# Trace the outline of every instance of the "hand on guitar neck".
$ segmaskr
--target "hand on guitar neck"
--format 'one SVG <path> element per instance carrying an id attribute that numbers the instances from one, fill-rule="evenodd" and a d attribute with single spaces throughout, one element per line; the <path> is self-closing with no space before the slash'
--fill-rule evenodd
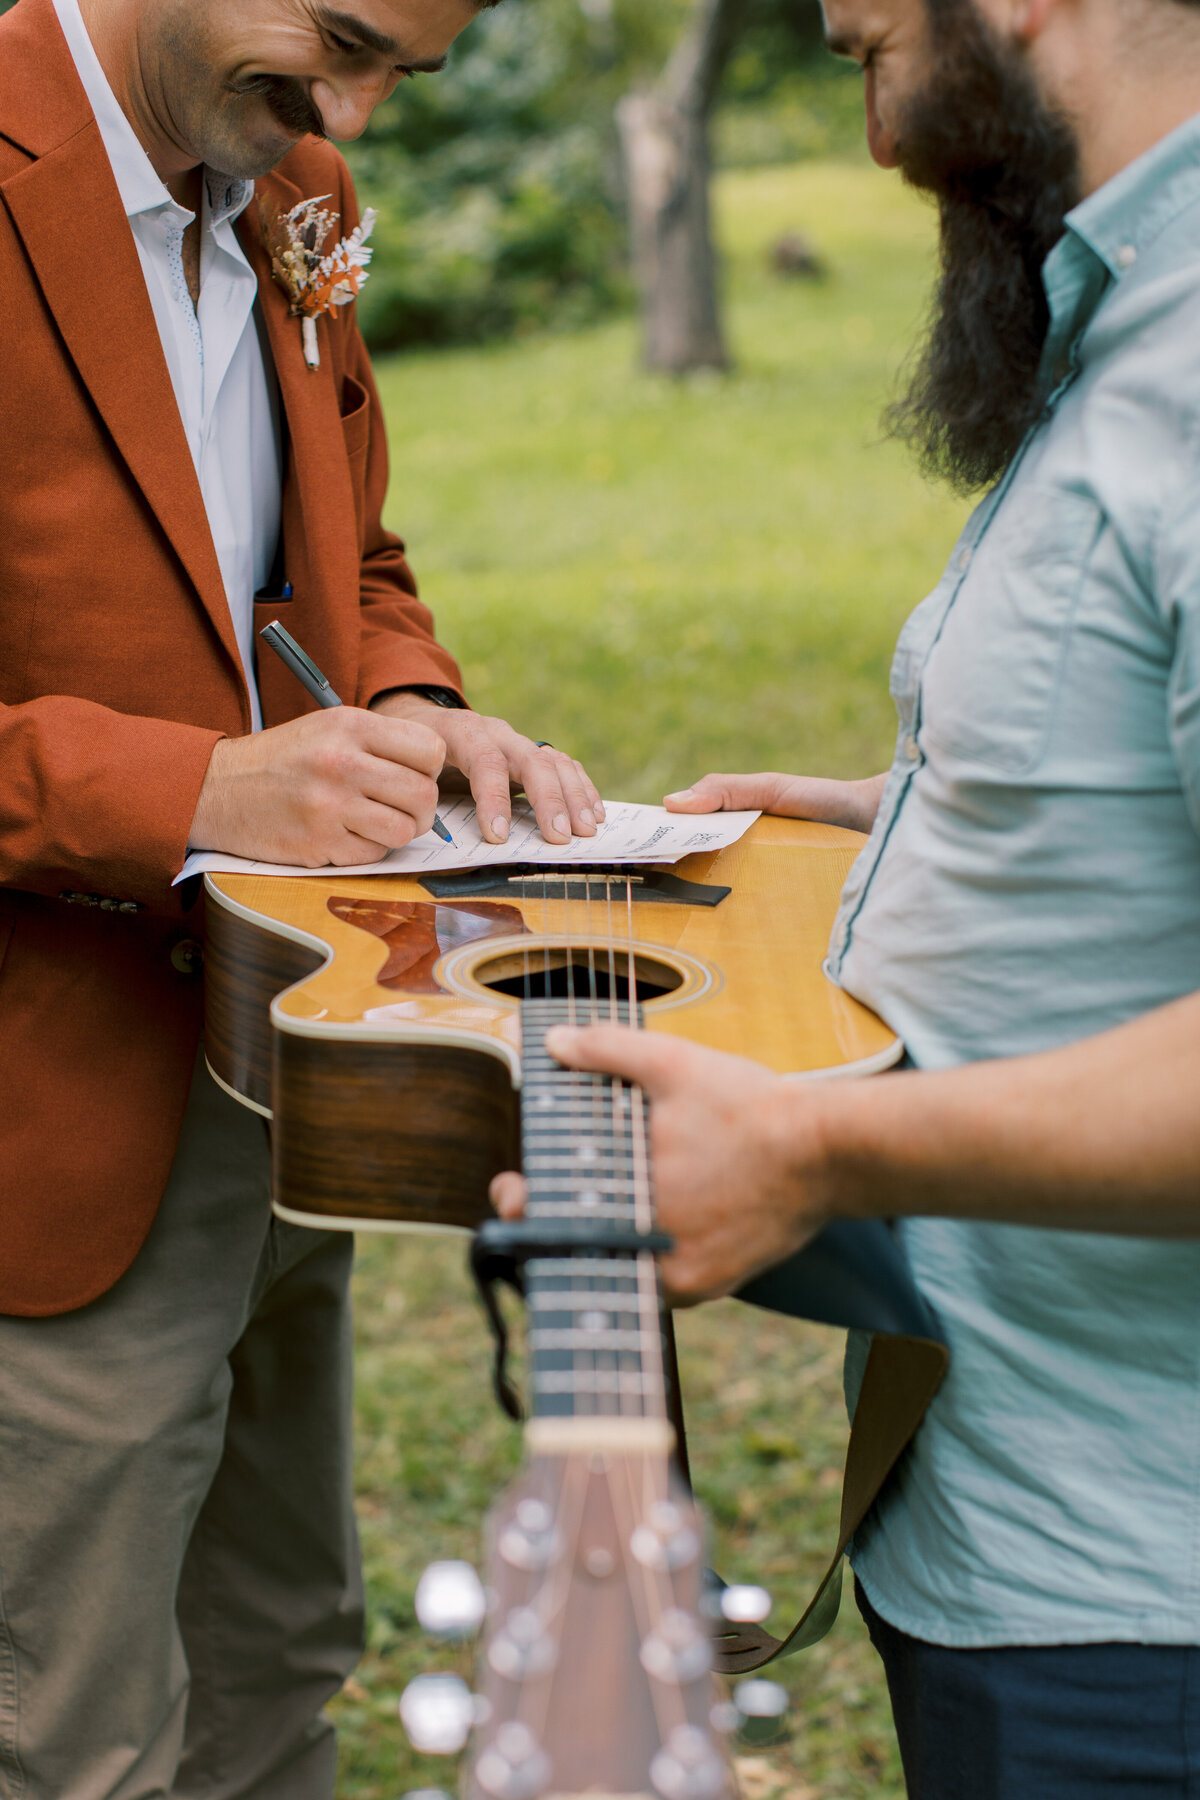
<path id="1" fill-rule="evenodd" d="M 676 1252 L 662 1261 L 665 1296 L 675 1304 L 689 1304 L 730 1292 L 804 1245 L 830 1218 L 822 1196 L 817 1108 L 813 1108 L 811 1167 L 806 1168 L 804 1123 L 792 1109 L 786 1141 L 772 1126 L 781 1078 L 754 1061 L 698 1048 L 678 1040 L 601 1025 L 583 1031 L 560 1029 L 548 1033 L 546 1046 L 567 1067 L 615 1072 L 641 1087 L 652 1102 L 652 1152 L 661 1223 L 680 1240 Z M 664 797 L 667 810 L 683 813 L 749 809 L 870 832 L 878 809 L 887 775 L 850 782 L 761 771 L 750 774 L 708 773 L 689 788 Z M 519 1217 L 525 1205 L 525 1182 L 512 1171 L 494 1179 L 490 1197 L 503 1217 Z M 752 1207 L 729 1207 L 730 1194 L 752 1193 Z"/>
<path id="2" fill-rule="evenodd" d="M 546 1034 L 546 1048 L 566 1067 L 616 1072 L 642 1089 L 651 1102 L 650 1129 L 658 1224 L 677 1239 L 677 1248 L 660 1263 L 665 1296 L 670 1304 L 693 1304 L 728 1293 L 798 1249 L 828 1221 L 823 1195 L 818 1107 L 813 1107 L 808 1180 L 805 1176 L 805 1148 L 796 1108 L 790 1108 L 786 1137 L 774 1128 L 776 1099 L 786 1080 L 751 1060 L 706 1049 L 672 1038 L 604 1024 L 580 1029 L 559 1026 Z M 494 1178 L 490 1198 L 503 1218 L 519 1218 L 525 1209 L 525 1181 L 513 1171 Z M 745 1194 L 747 1204 L 731 1204 L 731 1197 Z"/>

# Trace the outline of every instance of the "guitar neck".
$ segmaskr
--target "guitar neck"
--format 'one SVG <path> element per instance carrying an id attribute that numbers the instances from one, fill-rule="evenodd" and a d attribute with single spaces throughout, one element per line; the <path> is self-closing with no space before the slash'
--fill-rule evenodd
<path id="1" fill-rule="evenodd" d="M 532 1406 L 535 1433 L 544 1437 L 554 1421 L 579 1421 L 573 1431 L 616 1443 L 666 1443 L 670 1437 L 658 1275 L 654 1258 L 647 1253 L 593 1253 L 531 1260 L 526 1272 Z M 592 1221 L 599 1239 L 609 1227 L 650 1231 L 654 1225 L 646 1110 L 641 1092 L 611 1077 L 564 1069 L 544 1050 L 544 1035 L 550 1025 L 583 1022 L 599 1013 L 605 1022 L 631 1023 L 627 1001 L 565 999 L 528 999 L 523 1006 L 522 1143 L 530 1219 L 545 1223 Z"/>

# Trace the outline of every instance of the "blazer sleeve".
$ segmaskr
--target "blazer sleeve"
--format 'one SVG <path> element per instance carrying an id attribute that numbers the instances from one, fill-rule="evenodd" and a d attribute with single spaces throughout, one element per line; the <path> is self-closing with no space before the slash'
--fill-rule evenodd
<path id="1" fill-rule="evenodd" d="M 456 662 L 435 640 L 431 611 L 421 603 L 402 540 L 386 529 L 381 521 L 389 477 L 386 427 L 366 345 L 359 330 L 354 306 L 347 306 L 339 322 L 346 335 L 344 370 L 363 387 L 368 397 L 369 432 L 366 456 L 360 589 L 361 631 L 357 704 L 364 707 L 386 690 L 407 685 L 431 685 L 450 688 L 462 698 L 462 677 Z M 361 217 L 349 169 L 338 155 L 342 231 L 352 231 Z"/>
<path id="2" fill-rule="evenodd" d="M 92 701 L 62 696 L 48 696 L 0 708 L 0 885 L 52 897 L 79 892 L 172 914 L 182 910 L 170 884 L 186 857 L 188 832 L 214 745 L 223 735 L 222 731 L 120 713 Z"/>

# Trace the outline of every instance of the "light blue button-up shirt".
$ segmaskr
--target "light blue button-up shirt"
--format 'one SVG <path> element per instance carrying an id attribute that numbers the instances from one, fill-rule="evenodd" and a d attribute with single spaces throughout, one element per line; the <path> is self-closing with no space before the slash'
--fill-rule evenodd
<path id="1" fill-rule="evenodd" d="M 972 516 L 940 584 L 904 627 L 891 674 L 900 725 L 896 756 L 873 833 L 846 886 L 830 952 L 830 974 L 901 1034 L 916 1065 L 929 1069 L 1067 1045 L 1200 988 L 1200 117 L 1187 123 L 1077 207 L 1043 271 L 1052 318 L 1044 368 L 1053 401 L 1008 476 Z M 1200 1643 L 1200 1244 L 917 1219 L 900 1227 L 919 1283 L 947 1325 L 954 1368 L 891 1495 L 858 1539 L 854 1566 L 879 1613 L 909 1634 L 948 1645 L 1105 1641 Z"/>

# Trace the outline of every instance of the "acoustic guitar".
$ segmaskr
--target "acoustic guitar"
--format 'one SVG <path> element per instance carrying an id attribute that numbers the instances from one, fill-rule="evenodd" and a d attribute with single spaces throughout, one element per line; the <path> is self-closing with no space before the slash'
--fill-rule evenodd
<path id="1" fill-rule="evenodd" d="M 245 1103 L 273 1117 L 274 1208 L 290 1222 L 361 1230 L 466 1229 L 520 1281 L 527 1305 L 531 1401 L 525 1473 L 490 1518 L 487 1616 L 478 1699 L 452 1676 L 419 1677 L 401 1707 L 417 1747 L 459 1748 L 472 1733 L 465 1791 L 471 1800 L 519 1800 L 588 1795 L 663 1800 L 733 1800 L 724 1736 L 741 1715 L 714 1688 L 721 1629 L 705 1606 L 702 1522 L 680 1471 L 658 1276 L 647 1119 L 641 1093 L 615 1080 L 560 1069 L 543 1048 L 549 1024 L 607 1018 L 755 1057 L 782 1072 L 807 1075 L 880 1071 L 900 1057 L 901 1044 L 875 1017 L 827 981 L 820 966 L 841 887 L 862 838 L 845 830 L 764 817 L 733 847 L 664 869 L 481 870 L 441 877 L 207 877 L 206 1052 L 214 1077 Z M 490 1176 L 523 1166 L 531 1193 L 525 1222 L 487 1225 Z M 776 1641 L 751 1639 L 741 1649 L 746 1668 L 764 1659 Z"/>
<path id="2" fill-rule="evenodd" d="M 903 1046 L 876 1017 L 827 980 L 821 965 L 844 877 L 863 840 L 854 831 L 765 816 L 729 850 L 690 857 L 671 869 L 522 871 L 502 867 L 427 878 L 207 875 L 205 1048 L 210 1070 L 230 1094 L 271 1118 L 275 1210 L 293 1223 L 371 1230 L 474 1228 L 490 1215 L 486 1189 L 495 1172 L 521 1164 L 524 1007 L 528 999 L 573 997 L 582 1012 L 628 994 L 630 962 L 644 1028 L 750 1056 L 786 1074 L 871 1074 L 899 1060 Z"/>
<path id="3" fill-rule="evenodd" d="M 515 870 L 509 867 L 424 878 L 207 877 L 206 1052 L 214 1077 L 242 1101 L 272 1118 L 275 1210 L 285 1219 L 322 1228 L 475 1231 L 477 1272 L 487 1263 L 519 1281 L 527 1301 L 531 1415 L 526 1426 L 527 1464 L 491 1519 L 481 1696 L 448 1675 L 419 1678 L 404 1699 L 410 1732 L 420 1748 L 460 1749 L 471 1733 L 466 1791 L 471 1800 L 733 1800 L 723 1733 L 740 1720 L 720 1701 L 713 1670 L 748 1670 L 828 1629 L 842 1550 L 913 1430 L 945 1364 L 923 1338 L 925 1316 L 899 1303 L 876 1316 L 872 1287 L 889 1245 L 871 1246 L 864 1272 L 853 1261 L 810 1262 L 818 1293 L 811 1317 L 823 1312 L 849 1267 L 853 1297 L 865 1293 L 868 1315 L 909 1360 L 897 1387 L 893 1366 L 871 1357 L 860 1410 L 876 1421 L 862 1453 L 852 1443 L 838 1552 L 806 1617 L 784 1643 L 723 1622 L 705 1592 L 702 1527 L 677 1459 L 672 1386 L 654 1252 L 664 1245 L 655 1230 L 647 1119 L 640 1092 L 610 1078 L 564 1071 L 543 1047 L 550 1023 L 606 1018 L 754 1057 L 784 1074 L 872 1074 L 898 1061 L 902 1047 L 892 1031 L 825 979 L 821 961 L 847 870 L 863 841 L 856 832 L 764 817 L 733 847 L 670 868 Z M 487 1184 L 499 1169 L 523 1167 L 531 1190 L 526 1220 L 511 1226 L 490 1219 Z M 746 1296 L 794 1311 L 790 1293 Z M 764 1615 L 724 1606 L 724 1620 L 752 1621 Z"/>

